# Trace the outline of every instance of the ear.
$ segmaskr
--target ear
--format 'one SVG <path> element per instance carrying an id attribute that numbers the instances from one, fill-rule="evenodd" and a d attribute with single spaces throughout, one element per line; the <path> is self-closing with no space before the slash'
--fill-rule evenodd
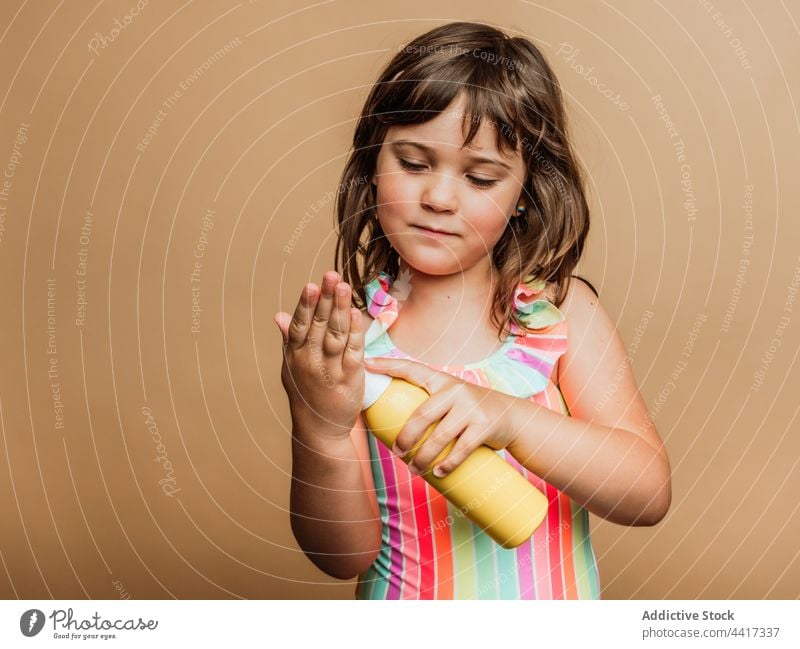
<path id="1" fill-rule="evenodd" d="M 526 203 L 524 199 L 524 190 L 521 190 L 518 195 L 513 205 L 511 214 L 512 218 L 520 216 L 519 212 L 517 210 L 518 206 L 523 206 L 527 207 Z"/>

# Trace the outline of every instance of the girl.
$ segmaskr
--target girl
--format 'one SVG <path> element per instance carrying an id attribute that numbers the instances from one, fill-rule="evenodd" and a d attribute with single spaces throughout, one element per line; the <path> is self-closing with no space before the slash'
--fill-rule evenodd
<path id="1" fill-rule="evenodd" d="M 480 24 L 454 22 L 419 37 L 395 56 L 371 91 L 355 129 L 354 148 L 345 167 L 338 203 L 337 269 L 304 288 L 293 316 L 282 312 L 274 316 L 285 341 L 282 382 L 289 396 L 293 427 L 293 476 L 290 501 L 292 531 L 305 554 L 326 573 L 344 580 L 357 576 L 357 599 L 430 598 L 585 599 L 600 598 L 598 571 L 590 537 L 588 512 L 623 525 L 654 525 L 665 516 L 671 501 L 670 467 L 664 446 L 639 393 L 620 338 L 589 284 L 570 279 L 582 252 L 590 221 L 581 176 L 567 134 L 560 89 L 549 65 L 531 42 Z M 549 498 L 548 517 L 529 540 L 515 549 L 502 549 L 420 476 L 428 470 L 441 475 L 454 469 L 481 443 L 490 446 Z M 367 432 L 360 414 L 365 367 L 417 383 L 431 395 L 404 426 L 392 453 Z M 400 459 L 437 420 L 438 425 L 408 465 Z M 458 439 L 449 455 L 435 467 L 429 465 L 452 439 Z"/>

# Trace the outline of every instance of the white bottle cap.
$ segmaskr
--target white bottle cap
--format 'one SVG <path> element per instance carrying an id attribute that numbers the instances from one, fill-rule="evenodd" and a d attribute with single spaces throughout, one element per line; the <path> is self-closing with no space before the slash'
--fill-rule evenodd
<path id="1" fill-rule="evenodd" d="M 392 376 L 384 374 L 370 372 L 365 370 L 365 394 L 361 410 L 365 410 L 369 407 L 384 393 L 389 386 L 392 380 Z"/>

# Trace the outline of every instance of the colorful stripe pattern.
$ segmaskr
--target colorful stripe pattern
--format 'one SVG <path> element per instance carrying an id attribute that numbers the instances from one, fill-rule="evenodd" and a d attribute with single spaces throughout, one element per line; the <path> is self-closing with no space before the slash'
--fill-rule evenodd
<path id="1" fill-rule="evenodd" d="M 412 475 L 405 464 L 373 436 L 369 435 L 372 472 L 383 525 L 382 546 L 376 561 L 358 577 L 355 599 L 600 599 L 598 568 L 590 537 L 588 512 L 565 494 L 527 470 L 505 450 L 497 452 L 549 498 L 550 507 L 545 520 L 530 539 L 516 549 L 503 549 L 419 476 Z M 545 283 L 528 276 L 515 291 L 515 306 L 526 327 L 536 332 L 523 333 L 516 327 L 501 348 L 483 361 L 461 366 L 430 366 L 470 382 L 530 400 L 568 416 L 569 411 L 558 388 L 550 378 L 554 365 L 567 348 L 567 321 L 558 309 L 545 299 L 534 299 L 545 287 Z M 393 278 L 383 272 L 366 286 L 369 313 L 375 319 L 366 333 L 365 356 L 412 358 L 393 345 L 387 331 L 398 315 L 398 300 L 389 293 Z"/>

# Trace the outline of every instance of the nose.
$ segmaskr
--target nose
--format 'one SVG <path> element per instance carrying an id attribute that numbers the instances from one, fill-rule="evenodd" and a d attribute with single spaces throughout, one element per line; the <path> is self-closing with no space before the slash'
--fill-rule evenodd
<path id="1" fill-rule="evenodd" d="M 422 196 L 422 203 L 428 209 L 435 212 L 457 212 L 457 196 L 459 180 L 446 174 L 436 173 L 432 173 L 428 175 L 428 181 Z"/>

